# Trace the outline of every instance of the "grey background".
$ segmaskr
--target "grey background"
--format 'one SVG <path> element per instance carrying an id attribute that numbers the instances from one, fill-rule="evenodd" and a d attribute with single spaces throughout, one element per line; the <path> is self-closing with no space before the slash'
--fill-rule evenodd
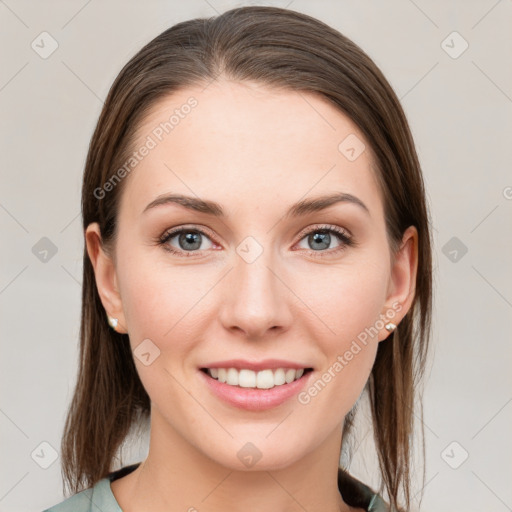
<path id="1" fill-rule="evenodd" d="M 512 378 L 511 367 L 512 287 L 512 175 L 511 171 L 512 111 L 512 4 L 511 0 L 438 1 L 319 1 L 231 2 L 226 0 L 160 1 L 46 1 L 0 0 L 2 60 L 0 83 L 2 151 L 0 209 L 2 241 L 0 281 L 1 341 L 0 433 L 1 437 L 0 511 L 39 511 L 62 500 L 59 449 L 65 413 L 76 380 L 83 243 L 80 220 L 80 184 L 87 148 L 105 96 L 118 71 L 140 47 L 174 23 L 195 17 L 211 16 L 235 6 L 259 3 L 287 7 L 312 15 L 332 25 L 360 45 L 380 67 L 400 97 L 414 134 L 425 177 L 433 222 L 435 270 L 434 352 L 425 389 L 426 486 L 421 511 L 512 511 Z M 351 472 L 371 485 L 375 480 L 375 466 L 368 457 L 371 436 L 364 421 Z M 139 445 L 127 450 L 122 465 L 141 460 L 147 447 L 143 438 Z M 42 53 L 51 49 L 51 38 L 39 35 L 46 30 L 59 45 L 55 52 L 43 59 L 32 44 Z M 413 493 L 418 493 L 423 485 L 418 471 Z"/>

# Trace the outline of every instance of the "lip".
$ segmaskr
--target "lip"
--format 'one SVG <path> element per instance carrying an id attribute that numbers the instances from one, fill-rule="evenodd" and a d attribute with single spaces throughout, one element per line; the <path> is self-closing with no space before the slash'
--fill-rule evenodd
<path id="1" fill-rule="evenodd" d="M 206 364 L 199 368 L 234 368 L 238 370 L 247 369 L 255 371 L 259 371 L 267 369 L 276 369 L 280 368 L 293 369 L 312 368 L 311 365 L 298 363 L 281 359 L 267 359 L 260 361 L 251 361 L 239 359 L 230 359 L 232 360 L 227 360 Z"/>
<path id="2" fill-rule="evenodd" d="M 315 372 L 311 371 L 305 372 L 300 378 L 288 384 L 279 385 L 269 389 L 245 388 L 237 386 L 232 386 L 221 382 L 209 376 L 206 372 L 199 370 L 200 378 L 204 379 L 205 383 L 215 396 L 221 399 L 231 405 L 245 410 L 254 411 L 261 411 L 273 408 L 282 404 L 297 394 L 305 387 L 311 376 Z M 224 362 L 217 367 L 224 367 Z"/>

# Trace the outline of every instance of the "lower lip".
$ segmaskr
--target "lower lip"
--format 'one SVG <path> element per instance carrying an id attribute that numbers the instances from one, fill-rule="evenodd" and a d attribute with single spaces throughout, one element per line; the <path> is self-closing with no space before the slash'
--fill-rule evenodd
<path id="1" fill-rule="evenodd" d="M 247 410 L 256 411 L 266 410 L 280 405 L 300 392 L 305 385 L 313 371 L 307 372 L 300 378 L 288 384 L 281 385 L 268 389 L 246 388 L 236 386 L 232 386 L 221 382 L 211 377 L 203 371 L 199 370 L 200 374 L 214 394 L 228 403 L 236 407 Z"/>

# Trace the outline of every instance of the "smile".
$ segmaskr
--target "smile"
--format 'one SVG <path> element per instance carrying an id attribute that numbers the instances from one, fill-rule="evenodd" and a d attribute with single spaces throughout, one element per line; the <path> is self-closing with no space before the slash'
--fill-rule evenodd
<path id="1" fill-rule="evenodd" d="M 232 386 L 236 386 L 244 388 L 269 389 L 291 383 L 301 378 L 304 373 L 313 370 L 309 368 L 296 369 L 290 368 L 265 369 L 260 371 L 255 371 L 248 369 L 224 368 L 203 368 L 202 371 L 207 373 L 211 377 L 222 383 Z"/>
<path id="2" fill-rule="evenodd" d="M 307 384 L 314 372 L 311 368 L 296 369 L 284 368 L 266 369 L 257 371 L 231 368 L 200 368 L 199 375 L 214 397 L 231 406 L 250 411 L 262 411 L 276 407 L 288 401 L 302 390 Z M 227 382 L 222 382 L 220 378 L 225 378 Z M 216 373 L 216 377 L 212 376 Z"/>

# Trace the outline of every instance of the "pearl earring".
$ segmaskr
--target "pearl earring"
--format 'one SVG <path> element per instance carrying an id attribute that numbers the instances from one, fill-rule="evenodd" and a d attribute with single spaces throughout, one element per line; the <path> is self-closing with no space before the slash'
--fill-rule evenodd
<path id="1" fill-rule="evenodd" d="M 117 330 L 118 320 L 119 319 L 111 317 L 108 315 L 107 314 L 108 318 L 108 322 L 111 327 L 116 331 Z"/>
<path id="2" fill-rule="evenodd" d="M 391 332 L 395 330 L 397 326 L 394 324 L 390 322 L 391 323 L 386 324 L 385 327 L 389 332 Z"/>

